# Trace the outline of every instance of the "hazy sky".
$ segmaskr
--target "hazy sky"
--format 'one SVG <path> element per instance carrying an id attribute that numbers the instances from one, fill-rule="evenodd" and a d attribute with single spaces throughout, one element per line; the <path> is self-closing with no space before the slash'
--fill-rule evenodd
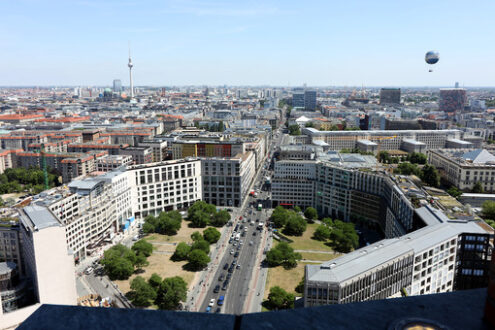
<path id="1" fill-rule="evenodd" d="M 295 1 L 217 1 L 75 0 L 54 1 L 46 0 L 0 0 L 0 85 L 110 85 L 116 77 L 128 86 L 128 40 L 131 44 L 135 85 L 231 84 L 236 85 L 309 85 L 426 86 L 453 85 L 456 80 L 466 86 L 495 86 L 495 25 L 494 21 L 495 1 L 420 0 L 408 1 L 397 0 Z M 433 73 L 429 73 L 424 60 L 425 51 L 439 50 L 441 58 Z"/>

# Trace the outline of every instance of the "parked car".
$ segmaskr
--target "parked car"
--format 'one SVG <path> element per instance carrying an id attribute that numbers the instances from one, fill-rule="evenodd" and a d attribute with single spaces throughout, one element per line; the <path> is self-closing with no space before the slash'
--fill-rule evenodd
<path id="1" fill-rule="evenodd" d="M 216 285 L 213 291 L 214 293 L 218 293 L 220 290 L 220 285 Z"/>
<path id="2" fill-rule="evenodd" d="M 225 276 L 226 275 L 222 273 L 219 277 L 219 279 L 218 279 L 220 282 L 224 280 Z"/>
<path id="3" fill-rule="evenodd" d="M 224 298 L 226 298 L 222 295 L 221 295 L 218 300 L 217 304 L 220 306 L 222 306 L 224 302 Z"/>
<path id="4" fill-rule="evenodd" d="M 211 309 L 211 308 L 212 307 L 208 306 L 205 311 L 206 313 L 210 313 Z"/>
<path id="5" fill-rule="evenodd" d="M 91 267 L 87 267 L 85 271 L 85 274 L 88 275 L 92 274 L 94 270 L 94 268 L 90 266 Z"/>
<path id="6" fill-rule="evenodd" d="M 214 306 L 215 302 L 215 299 L 213 298 L 211 299 L 210 300 L 209 306 L 211 306 L 209 307 Z"/>
<path id="7" fill-rule="evenodd" d="M 223 268 L 225 270 L 227 270 L 229 267 L 228 263 L 226 263 Z"/>

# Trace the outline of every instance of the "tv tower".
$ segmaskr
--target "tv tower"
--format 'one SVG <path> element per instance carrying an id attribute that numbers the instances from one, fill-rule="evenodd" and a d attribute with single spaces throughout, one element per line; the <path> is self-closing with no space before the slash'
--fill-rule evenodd
<path id="1" fill-rule="evenodd" d="M 131 59 L 130 44 L 129 42 L 129 60 L 128 65 L 129 69 L 130 83 L 130 96 L 132 100 L 134 97 L 133 83 L 132 74 L 132 70 L 133 64 Z"/>

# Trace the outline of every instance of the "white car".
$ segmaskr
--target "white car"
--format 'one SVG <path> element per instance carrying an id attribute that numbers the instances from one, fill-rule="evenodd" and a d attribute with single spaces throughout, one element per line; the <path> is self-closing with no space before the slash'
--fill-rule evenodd
<path id="1" fill-rule="evenodd" d="M 230 254 L 233 255 L 234 254 L 234 250 L 232 249 L 231 248 Z"/>
<path id="2" fill-rule="evenodd" d="M 92 272 L 93 274 L 94 268 L 90 266 L 91 267 L 86 268 L 85 273 L 86 275 L 90 275 Z"/>
<path id="3" fill-rule="evenodd" d="M 212 307 L 213 307 L 215 303 L 215 299 L 213 297 L 210 301 L 209 306 Z"/>

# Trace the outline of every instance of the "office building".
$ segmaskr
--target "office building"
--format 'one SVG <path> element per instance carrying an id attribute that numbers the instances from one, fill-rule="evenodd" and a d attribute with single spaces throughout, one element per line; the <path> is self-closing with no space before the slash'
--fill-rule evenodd
<path id="1" fill-rule="evenodd" d="M 305 95 L 304 91 L 295 91 L 292 96 L 292 107 L 295 108 L 304 108 L 305 106 Z"/>
<path id="2" fill-rule="evenodd" d="M 119 149 L 119 154 L 122 155 L 127 155 L 132 156 L 133 161 L 132 161 L 134 165 L 152 163 L 153 161 L 153 149 L 150 147 L 141 146 L 143 147 L 129 147 L 121 149 Z"/>
<path id="3" fill-rule="evenodd" d="M 96 160 L 96 171 L 99 172 L 107 172 L 112 171 L 122 166 L 127 165 L 132 165 L 133 163 L 133 159 L 131 155 L 108 155 L 110 156 L 103 157 Z"/>
<path id="4" fill-rule="evenodd" d="M 305 271 L 305 284 L 304 303 L 305 307 L 330 304 L 338 304 L 397 297 L 404 295 L 417 295 L 446 292 L 464 288 L 482 287 L 487 285 L 489 260 L 488 255 L 490 233 L 476 222 L 451 220 L 440 211 L 426 206 L 416 210 L 416 215 L 430 225 L 398 238 L 383 240 L 319 265 L 307 265 Z M 479 251 L 477 264 L 472 263 L 470 251 Z"/>
<path id="5" fill-rule="evenodd" d="M 317 94 L 315 90 L 306 90 L 304 93 L 304 108 L 307 110 L 314 111 L 316 108 L 317 104 L 316 100 Z"/>
<path id="6" fill-rule="evenodd" d="M 401 89 L 399 88 L 381 88 L 380 91 L 380 104 L 397 105 L 401 104 L 400 103 L 401 95 Z"/>
<path id="7" fill-rule="evenodd" d="M 441 111 L 450 113 L 459 111 L 463 111 L 466 105 L 467 99 L 466 90 L 462 88 L 449 88 L 447 89 L 440 89 L 439 110 Z"/>
<path id="8" fill-rule="evenodd" d="M 122 83 L 120 79 L 117 79 L 113 80 L 113 92 L 118 93 L 120 93 L 122 90 Z"/>
<path id="9" fill-rule="evenodd" d="M 446 181 L 460 189 L 466 191 L 471 191 L 476 183 L 480 183 L 485 192 L 495 192 L 495 156 L 484 149 L 444 149 L 442 150 L 432 150 L 428 151 L 428 163 L 433 165 L 438 169 L 440 174 Z"/>
<path id="10" fill-rule="evenodd" d="M 256 173 L 255 162 L 255 156 L 253 152 L 246 152 L 246 153 L 227 158 L 220 158 L 216 157 L 210 158 L 201 158 L 203 191 L 203 200 L 209 203 L 220 206 L 229 206 L 240 207 L 244 199 L 249 194 L 249 188 Z"/>

